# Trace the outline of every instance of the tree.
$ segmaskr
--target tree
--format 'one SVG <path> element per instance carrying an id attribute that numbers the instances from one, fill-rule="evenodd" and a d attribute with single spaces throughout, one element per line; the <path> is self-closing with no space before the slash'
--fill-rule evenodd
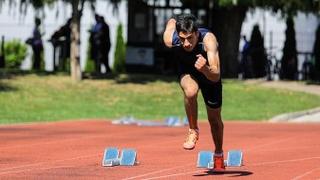
<path id="1" fill-rule="evenodd" d="M 115 73 L 121 73 L 125 72 L 125 55 L 126 57 L 125 43 L 123 37 L 123 31 L 122 24 L 119 24 L 117 28 L 117 33 L 116 44 L 115 53 L 114 57 L 115 57 L 114 61 L 114 65 L 113 68 Z"/>
<path id="2" fill-rule="evenodd" d="M 17 39 L 13 39 L 4 43 L 4 52 L 2 53 L 6 54 L 6 68 L 20 69 L 19 68 L 20 66 L 27 55 L 27 47 L 25 43 Z"/>
<path id="3" fill-rule="evenodd" d="M 315 68 L 314 66 L 314 72 L 315 70 L 314 75 L 315 77 L 314 78 L 315 80 L 320 81 L 320 24 L 319 24 L 317 29 L 316 32 L 316 38 L 313 49 L 313 53 L 315 61 L 314 64 Z"/>
<path id="4" fill-rule="evenodd" d="M 258 24 L 254 25 L 250 40 L 250 53 L 252 64 L 253 77 L 256 78 L 260 78 L 265 76 L 266 74 L 266 69 L 267 59 L 264 46 L 264 40 L 262 36 L 261 32 L 258 25 L 256 25 Z"/>
<path id="5" fill-rule="evenodd" d="M 80 22 L 83 9 L 85 0 L 81 0 L 81 4 L 79 0 L 71 0 L 72 8 L 72 13 L 71 32 L 71 48 L 70 52 L 71 72 L 71 76 L 74 81 L 79 81 L 82 79 L 82 75 L 80 63 Z"/>
<path id="6" fill-rule="evenodd" d="M 296 40 L 295 35 L 296 35 L 294 27 L 294 22 L 292 18 L 290 17 L 289 17 L 286 22 L 287 26 L 285 33 L 286 38 L 283 50 L 283 56 L 281 61 L 281 65 L 280 78 L 283 79 L 291 80 L 295 80 L 297 76 L 297 68 L 298 64 L 296 44 Z"/>

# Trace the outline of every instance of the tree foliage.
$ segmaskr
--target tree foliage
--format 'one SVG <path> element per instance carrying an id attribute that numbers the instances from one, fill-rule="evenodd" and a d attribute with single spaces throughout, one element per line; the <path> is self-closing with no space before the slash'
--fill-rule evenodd
<path id="1" fill-rule="evenodd" d="M 289 14 L 297 12 L 299 9 L 300 11 L 313 12 L 320 13 L 320 1 L 316 0 L 215 0 L 217 6 L 238 6 L 255 7 L 259 7 L 272 9 L 274 11 L 281 11 L 285 13 L 289 13 Z"/>
<path id="2" fill-rule="evenodd" d="M 125 62 L 126 50 L 126 46 L 123 37 L 123 28 L 121 24 L 119 24 L 117 28 L 117 33 L 116 44 L 114 58 L 114 64 L 113 69 L 115 73 L 124 73 L 125 71 Z"/>
<path id="3" fill-rule="evenodd" d="M 6 67 L 9 68 L 14 68 L 18 69 L 27 55 L 27 47 L 25 43 L 17 39 L 13 39 L 13 40 L 5 42 L 4 47 L 4 53 L 6 56 Z"/>
<path id="4" fill-rule="evenodd" d="M 295 35 L 296 35 L 294 27 L 294 21 L 292 18 L 288 18 L 286 23 L 287 27 L 285 34 L 286 38 L 283 50 L 283 56 L 281 62 L 281 69 L 280 78 L 283 79 L 291 80 L 295 80 L 297 76 L 297 55 L 296 40 Z"/>
<path id="5" fill-rule="evenodd" d="M 8 2 L 10 7 L 20 6 L 19 7 L 19 9 L 21 13 L 26 13 L 26 9 L 28 6 L 32 6 L 35 10 L 40 10 L 44 8 L 45 6 L 52 5 L 57 2 L 60 1 L 71 4 L 74 0 L 0 0 L 0 11 L 3 4 L 3 3 L 7 1 Z M 115 11 L 115 13 L 118 8 L 118 4 L 119 4 L 121 0 L 105 0 L 112 3 Z M 90 3 L 92 8 L 94 9 L 95 5 L 95 4 L 97 0 L 78 0 L 82 3 Z"/>
<path id="6" fill-rule="evenodd" d="M 215 6 L 224 7 L 232 7 L 236 6 L 251 7 L 259 7 L 271 9 L 274 11 L 280 11 L 291 14 L 297 12 L 298 10 L 308 12 L 312 12 L 320 14 L 320 0 L 203 0 L 199 1 L 189 0 L 181 0 L 182 3 L 188 5 L 192 6 L 196 5 L 200 6 L 207 3 L 208 1 L 212 1 Z M 36 9 L 42 9 L 45 5 L 49 5 L 54 3 L 58 1 L 62 1 L 68 3 L 72 3 L 73 0 L 0 0 L 0 8 L 5 1 L 9 2 L 10 6 L 20 5 L 20 10 L 23 10 L 25 6 L 32 5 Z M 114 5 L 114 9 L 117 10 L 119 3 L 123 0 L 107 0 Z M 88 2 L 94 7 L 96 0 L 79 0 L 82 2 Z M 154 1 L 160 1 L 156 0 Z"/>
<path id="7" fill-rule="evenodd" d="M 250 53 L 252 65 L 253 78 L 260 78 L 265 76 L 266 74 L 266 70 L 265 68 L 267 63 L 267 59 L 264 47 L 264 40 L 258 25 L 257 23 L 253 28 L 250 40 Z"/>
<path id="8" fill-rule="evenodd" d="M 315 75 L 314 79 L 320 82 L 320 24 L 319 24 L 317 29 L 316 32 L 316 39 L 313 47 L 314 59 L 315 59 L 314 66 L 315 71 L 314 73 L 314 77 Z"/>

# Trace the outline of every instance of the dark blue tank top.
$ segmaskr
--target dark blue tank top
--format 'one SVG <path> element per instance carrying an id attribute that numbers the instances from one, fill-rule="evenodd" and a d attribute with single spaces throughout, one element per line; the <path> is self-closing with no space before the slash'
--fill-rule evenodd
<path id="1" fill-rule="evenodd" d="M 194 76 L 197 80 L 208 82 L 212 82 L 211 81 L 207 79 L 204 75 L 195 68 L 194 65 L 197 59 L 196 55 L 201 54 L 206 60 L 207 58 L 207 54 L 204 48 L 204 45 L 203 40 L 205 36 L 209 31 L 209 30 L 204 28 L 200 28 L 198 29 L 199 35 L 198 42 L 194 48 L 191 52 L 185 51 L 182 46 L 180 39 L 179 39 L 177 31 L 174 32 L 172 42 L 173 50 L 174 48 L 176 55 L 175 53 L 176 58 L 179 62 L 179 75 L 186 74 L 190 74 Z"/>

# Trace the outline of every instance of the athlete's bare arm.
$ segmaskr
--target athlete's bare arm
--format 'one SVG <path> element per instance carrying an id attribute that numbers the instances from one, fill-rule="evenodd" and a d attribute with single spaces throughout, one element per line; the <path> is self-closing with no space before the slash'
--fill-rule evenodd
<path id="1" fill-rule="evenodd" d="M 204 38 L 204 46 L 207 53 L 207 57 L 208 59 L 209 65 L 206 65 L 206 60 L 201 54 L 197 55 L 197 59 L 198 58 L 196 62 L 195 67 L 201 72 L 210 80 L 214 82 L 216 82 L 220 80 L 220 63 L 218 49 L 218 44 L 215 36 L 211 33 L 207 33 Z"/>
<path id="2" fill-rule="evenodd" d="M 170 48 L 172 47 L 172 41 L 173 35 L 175 31 L 176 24 L 176 20 L 172 18 L 167 22 L 167 24 L 163 35 L 163 39 L 166 46 Z"/>

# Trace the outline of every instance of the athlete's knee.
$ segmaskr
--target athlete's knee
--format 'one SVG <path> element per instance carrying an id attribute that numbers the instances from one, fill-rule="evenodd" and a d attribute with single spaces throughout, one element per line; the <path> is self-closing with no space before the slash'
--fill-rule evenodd
<path id="1" fill-rule="evenodd" d="M 211 125 L 211 127 L 219 128 L 223 128 L 224 126 L 221 116 L 221 110 L 219 109 L 212 109 L 208 110 L 208 116 L 210 117 L 208 117 L 210 125 Z"/>
<path id="2" fill-rule="evenodd" d="M 189 99 L 194 98 L 198 97 L 197 96 L 197 92 L 198 93 L 197 89 L 193 88 L 185 88 L 184 91 L 185 97 Z"/>

